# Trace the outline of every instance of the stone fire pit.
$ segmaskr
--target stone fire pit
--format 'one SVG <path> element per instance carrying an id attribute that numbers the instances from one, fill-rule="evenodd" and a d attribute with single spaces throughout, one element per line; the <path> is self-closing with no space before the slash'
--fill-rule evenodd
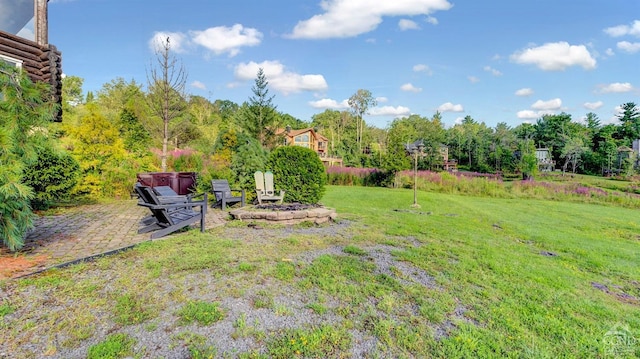
<path id="1" fill-rule="evenodd" d="M 284 224 L 294 224 L 306 221 L 312 221 L 317 224 L 335 220 L 337 216 L 335 209 L 323 207 L 319 205 L 294 203 L 286 203 L 284 204 L 267 204 L 251 206 L 246 206 L 229 212 L 233 219 L 240 220 L 250 220 L 270 222 L 274 222 Z"/>

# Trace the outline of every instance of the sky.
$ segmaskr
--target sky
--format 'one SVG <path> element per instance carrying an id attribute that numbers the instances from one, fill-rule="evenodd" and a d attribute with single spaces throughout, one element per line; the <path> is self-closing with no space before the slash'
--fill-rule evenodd
<path id="1" fill-rule="evenodd" d="M 169 37 L 173 53 L 188 72 L 187 93 L 211 99 L 229 100 L 241 104 L 251 96 L 258 69 L 263 68 L 278 110 L 305 121 L 327 109 L 348 110 L 347 99 L 359 89 L 369 90 L 378 101 L 365 117 L 367 124 L 386 129 L 394 119 L 415 114 L 430 118 L 439 110 L 447 128 L 468 116 L 491 127 L 502 121 L 513 127 L 523 123 L 533 123 L 544 114 L 569 113 L 575 121 L 581 121 L 587 113 L 594 112 L 603 124 L 615 122 L 620 105 L 629 102 L 640 104 L 640 0 L 259 0 L 212 1 L 196 0 L 173 1 L 163 0 L 49 0 L 49 41 L 62 52 L 64 74 L 84 78 L 84 91 L 97 91 L 105 84 L 119 77 L 146 86 L 148 73 L 153 65 L 157 40 Z"/>

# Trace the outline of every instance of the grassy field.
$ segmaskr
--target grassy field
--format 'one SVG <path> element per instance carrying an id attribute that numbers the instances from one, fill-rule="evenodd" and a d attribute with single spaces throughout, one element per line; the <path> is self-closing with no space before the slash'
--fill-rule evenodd
<path id="1" fill-rule="evenodd" d="M 413 194 L 411 190 L 331 186 L 322 202 L 338 211 L 341 223 L 320 227 L 298 226 L 294 229 L 236 222 L 204 234 L 194 231 L 144 245 L 124 253 L 32 277 L 2 283 L 0 295 L 0 351 L 21 357 L 143 357 L 192 358 L 219 357 L 260 358 L 323 357 L 546 358 L 640 357 L 640 224 L 638 210 L 611 206 L 528 199 L 485 198 L 419 191 L 419 208 L 412 208 Z"/>

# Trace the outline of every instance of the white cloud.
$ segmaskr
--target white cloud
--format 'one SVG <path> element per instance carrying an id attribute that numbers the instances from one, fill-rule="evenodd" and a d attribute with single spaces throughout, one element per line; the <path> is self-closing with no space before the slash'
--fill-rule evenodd
<path id="1" fill-rule="evenodd" d="M 381 107 L 375 107 L 369 111 L 369 115 L 374 116 L 409 116 L 411 113 L 409 107 L 399 106 L 395 107 L 391 106 L 383 106 Z"/>
<path id="2" fill-rule="evenodd" d="M 182 53 L 186 52 L 186 48 L 188 45 L 188 41 L 187 37 L 183 34 L 178 32 L 155 32 L 148 44 L 152 52 L 157 52 L 163 49 L 164 44 L 167 39 L 169 39 L 169 45 L 171 50 L 177 53 Z"/>
<path id="3" fill-rule="evenodd" d="M 622 106 L 620 105 L 616 105 L 613 111 L 615 118 L 619 120 L 619 118 L 623 116 L 624 112 L 624 110 Z"/>
<path id="4" fill-rule="evenodd" d="M 540 118 L 545 115 L 554 115 L 555 113 L 554 111 L 548 110 L 535 111 L 529 110 L 524 110 L 517 113 L 517 117 L 520 119 L 527 119 L 531 120 L 532 119 L 536 119 Z"/>
<path id="5" fill-rule="evenodd" d="M 596 61 L 591 55 L 585 45 L 571 45 L 566 42 L 557 42 L 555 43 L 548 43 L 538 47 L 529 48 L 515 53 L 510 56 L 511 60 L 519 64 L 532 64 L 545 71 L 555 71 L 564 70 L 568 67 L 575 66 L 580 66 L 588 70 L 596 68 Z"/>
<path id="6" fill-rule="evenodd" d="M 231 27 L 222 26 L 209 28 L 203 31 L 191 31 L 190 34 L 194 42 L 212 51 L 218 55 L 228 53 L 231 58 L 240 52 L 240 47 L 251 46 L 255 46 L 260 44 L 263 36 L 264 35 L 254 28 L 246 28 L 240 24 L 236 24 Z"/>
<path id="7" fill-rule="evenodd" d="M 478 77 L 474 76 L 469 76 L 467 77 L 468 79 L 471 83 L 475 83 L 480 82 L 480 79 Z"/>
<path id="8" fill-rule="evenodd" d="M 640 51 L 640 43 L 638 42 L 633 43 L 626 41 L 622 41 L 617 43 L 617 48 L 625 52 L 630 53 L 635 53 L 639 51 Z"/>
<path id="9" fill-rule="evenodd" d="M 619 37 L 627 35 L 631 35 L 633 36 L 640 37 L 640 20 L 636 20 L 630 25 L 620 25 L 612 27 L 606 28 L 604 32 L 613 37 Z"/>
<path id="10" fill-rule="evenodd" d="M 203 83 L 199 81 L 196 80 L 191 83 L 191 87 L 197 88 L 202 90 L 206 90 L 206 85 Z"/>
<path id="11" fill-rule="evenodd" d="M 531 108 L 535 110 L 544 111 L 548 111 L 557 110 L 561 108 L 562 106 L 562 102 L 560 98 L 557 98 L 546 101 L 539 100 L 532 104 Z"/>
<path id="12" fill-rule="evenodd" d="M 413 71 L 416 72 L 423 72 L 430 76 L 433 74 L 433 73 L 429 66 L 424 64 L 417 64 L 413 66 Z"/>
<path id="13" fill-rule="evenodd" d="M 348 101 L 349 100 L 343 100 L 342 102 L 338 102 L 335 100 L 326 98 L 316 101 L 310 101 L 309 103 L 313 108 L 320 109 L 335 109 L 333 110 L 345 109 L 349 108 Z"/>
<path id="14" fill-rule="evenodd" d="M 540 117 L 541 117 L 538 112 L 530 110 L 523 110 L 517 112 L 517 117 L 520 119 L 536 119 Z"/>
<path id="15" fill-rule="evenodd" d="M 402 31 L 411 30 L 419 30 L 420 28 L 417 23 L 411 20 L 406 19 L 402 19 L 398 21 L 398 26 Z"/>
<path id="16" fill-rule="evenodd" d="M 314 16 L 307 20 L 299 21 L 289 36 L 293 38 L 310 38 L 314 39 L 354 37 L 374 30 L 383 20 L 384 16 L 405 16 L 428 15 L 436 11 L 451 9 L 452 5 L 446 0 L 404 0 L 372 2 L 365 0 L 325 0 L 320 3 L 323 13 Z"/>
<path id="17" fill-rule="evenodd" d="M 618 125 L 622 122 L 620 122 L 620 118 L 623 114 L 623 110 L 622 106 L 618 105 L 619 106 L 615 106 L 609 113 L 612 115 L 610 117 L 603 119 L 601 119 L 601 124 L 604 125 L 613 124 Z"/>
<path id="18" fill-rule="evenodd" d="M 502 76 L 502 72 L 498 71 L 500 70 L 493 69 L 493 68 L 489 66 L 485 66 L 483 69 L 485 70 L 483 71 L 490 72 L 492 75 L 497 76 Z"/>
<path id="19" fill-rule="evenodd" d="M 415 87 L 415 86 L 410 83 L 405 83 L 407 84 L 404 84 L 400 87 L 402 91 L 411 92 L 417 93 L 422 91 L 422 88 Z"/>
<path id="20" fill-rule="evenodd" d="M 377 103 L 384 103 L 388 102 L 388 98 L 384 97 L 377 97 L 376 100 Z"/>
<path id="21" fill-rule="evenodd" d="M 437 18 L 430 16 L 429 15 L 426 19 L 426 22 L 431 24 L 434 25 L 438 25 L 439 22 L 438 22 Z"/>
<path id="22" fill-rule="evenodd" d="M 534 94 L 534 93 L 533 89 L 529 88 L 522 88 L 518 90 L 515 93 L 516 96 L 530 96 Z"/>
<path id="23" fill-rule="evenodd" d="M 633 86 L 629 83 L 628 82 L 626 83 L 613 83 L 606 85 L 602 85 L 600 91 L 602 93 L 621 93 L 630 92 L 634 90 Z"/>
<path id="24" fill-rule="evenodd" d="M 528 120 L 536 119 L 541 117 L 544 115 L 550 115 L 555 114 L 555 111 L 562 109 L 562 101 L 558 98 L 545 101 L 539 100 L 531 105 L 531 109 L 527 110 L 518 111 L 516 115 L 519 119 Z M 516 95 L 520 90 L 524 93 L 528 93 L 527 88 L 516 91 Z M 531 90 L 531 95 L 533 92 Z"/>
<path id="25" fill-rule="evenodd" d="M 246 63 L 242 63 L 236 66 L 234 71 L 237 79 L 244 80 L 256 79 L 258 70 L 262 67 L 265 77 L 269 83 L 269 87 L 286 95 L 303 91 L 321 91 L 326 90 L 328 86 L 323 76 L 315 74 L 302 75 L 292 72 L 286 70 L 284 65 L 277 61 L 265 61 L 261 63 L 252 62 Z"/>
<path id="26" fill-rule="evenodd" d="M 605 52 L 606 55 L 610 57 L 615 55 L 615 52 L 610 48 L 608 48 Z"/>
<path id="27" fill-rule="evenodd" d="M 450 102 L 447 102 L 439 106 L 437 110 L 440 112 L 464 112 L 464 107 L 460 104 L 454 104 Z"/>
<path id="28" fill-rule="evenodd" d="M 605 104 L 601 101 L 596 101 L 598 102 L 586 102 L 582 105 L 587 109 L 592 110 L 596 110 L 602 107 Z"/>

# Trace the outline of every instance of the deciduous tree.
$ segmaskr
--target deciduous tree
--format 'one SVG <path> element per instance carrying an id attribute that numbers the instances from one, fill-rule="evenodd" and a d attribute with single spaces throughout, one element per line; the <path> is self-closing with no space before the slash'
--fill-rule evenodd
<path id="1" fill-rule="evenodd" d="M 171 122 L 181 117 L 186 107 L 185 94 L 185 89 L 187 77 L 187 73 L 183 65 L 171 52 L 170 37 L 156 44 L 156 66 L 152 66 L 147 75 L 149 106 L 152 114 L 161 119 L 162 123 L 162 139 L 161 168 L 164 173 L 167 169 L 167 156 L 169 139 L 174 135 L 170 126 Z"/>
<path id="2" fill-rule="evenodd" d="M 356 120 L 356 141 L 358 148 L 358 153 L 362 154 L 362 141 L 365 124 L 363 116 L 368 113 L 369 108 L 376 106 L 377 102 L 370 91 L 365 89 L 360 89 L 348 99 L 348 103 Z"/>

